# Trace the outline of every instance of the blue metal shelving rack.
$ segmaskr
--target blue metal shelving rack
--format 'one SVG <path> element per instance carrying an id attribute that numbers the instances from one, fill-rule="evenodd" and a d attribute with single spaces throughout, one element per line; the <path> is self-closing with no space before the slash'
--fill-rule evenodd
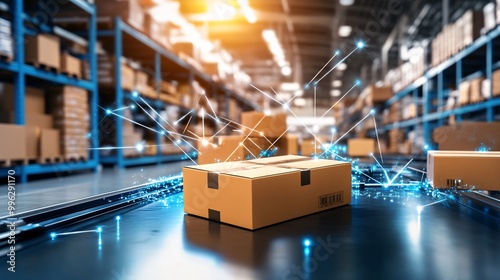
<path id="1" fill-rule="evenodd" d="M 451 116 L 456 116 L 459 121 L 461 120 L 463 115 L 472 113 L 481 115 L 481 120 L 491 122 L 495 120 L 495 109 L 500 107 L 500 97 L 494 97 L 477 104 L 472 104 L 446 111 L 437 109 L 442 108 L 445 103 L 446 94 L 449 90 L 448 85 L 458 89 L 461 82 L 467 79 L 467 76 L 480 75 L 491 81 L 493 70 L 500 68 L 500 57 L 496 56 L 494 51 L 500 44 L 500 26 L 497 27 L 479 38 L 469 46 L 464 49 L 454 56 L 437 66 L 428 70 L 424 76 L 394 95 L 391 99 L 386 102 L 385 107 L 388 107 L 406 96 L 412 94 L 414 103 L 422 105 L 422 112 L 417 118 L 385 125 L 382 130 L 386 131 L 399 128 L 404 129 L 422 125 L 423 129 L 425 142 L 432 146 L 432 130 L 436 127 L 443 125 L 445 119 Z M 471 63 L 467 60 L 475 61 L 479 58 L 484 59 L 484 63 L 477 64 Z M 432 108 L 434 103 L 437 108 Z"/>
<path id="2" fill-rule="evenodd" d="M 98 147 L 97 106 L 98 102 L 96 45 L 97 34 L 96 15 L 95 6 L 83 0 L 70 0 L 68 4 L 71 3 L 87 13 L 89 16 L 89 22 L 87 34 L 88 46 L 88 52 L 83 59 L 87 60 L 90 67 L 91 77 L 90 81 L 73 79 L 61 74 L 44 71 L 30 65 L 25 64 L 24 51 L 24 36 L 28 34 L 23 22 L 30 18 L 24 11 L 24 1 L 16 0 L 11 0 L 8 11 L 11 15 L 13 26 L 13 36 L 15 44 L 15 58 L 11 63 L 0 62 L 0 70 L 8 71 L 12 73 L 14 78 L 14 101 L 15 123 L 21 125 L 25 124 L 25 99 L 24 95 L 26 82 L 27 77 L 38 79 L 62 85 L 69 85 L 86 89 L 90 94 L 90 99 L 91 133 L 89 135 L 92 147 Z M 92 150 L 90 154 L 89 160 L 85 162 L 78 162 L 51 164 L 34 164 L 18 166 L 7 169 L 14 169 L 16 173 L 20 178 L 21 183 L 27 182 L 28 175 L 52 173 L 59 174 L 81 170 L 97 170 L 99 162 L 97 150 Z M 7 168 L 3 168 L 3 174 L 6 174 Z"/>
<path id="3" fill-rule="evenodd" d="M 135 42 L 149 49 L 148 52 L 154 52 L 154 58 L 152 58 L 154 66 L 154 75 L 157 93 L 159 95 L 159 84 L 162 78 L 162 70 L 166 66 L 162 65 L 162 61 L 168 61 L 174 63 L 177 67 L 185 72 L 190 82 L 196 80 L 203 84 L 210 85 L 217 89 L 215 94 L 222 94 L 225 96 L 226 110 L 225 114 L 228 115 L 229 99 L 234 98 L 249 108 L 256 110 L 262 110 L 259 106 L 245 99 L 237 93 L 231 90 L 225 85 L 216 82 L 208 75 L 196 69 L 176 55 L 159 44 L 146 35 L 127 24 L 119 17 L 114 17 L 113 29 L 107 30 L 98 30 L 98 37 L 112 38 L 115 61 L 114 69 L 115 71 L 115 84 L 121 86 L 121 64 L 120 59 L 124 54 L 124 34 Z M 154 156 L 146 156 L 135 158 L 125 158 L 121 149 L 117 149 L 115 155 L 100 157 L 100 162 L 109 165 L 116 165 L 121 168 L 129 166 L 160 163 L 171 161 L 185 160 L 187 158 L 184 154 L 174 155 L 161 155 L 161 135 L 157 135 L 156 142 L 158 146 L 158 154 Z M 124 98 L 132 98 L 131 93 L 124 90 L 120 87 L 116 85 L 115 89 L 115 101 L 114 106 L 120 108 L 124 107 Z M 123 142 L 122 138 L 123 132 L 123 120 L 117 118 L 116 123 L 116 147 L 123 147 Z M 149 105 L 157 109 L 170 105 L 159 100 L 148 100 Z M 134 59 L 133 54 L 129 54 L 133 57 L 126 57 Z M 160 131 L 159 125 L 155 128 Z M 197 111 L 192 114 L 196 115 Z"/>

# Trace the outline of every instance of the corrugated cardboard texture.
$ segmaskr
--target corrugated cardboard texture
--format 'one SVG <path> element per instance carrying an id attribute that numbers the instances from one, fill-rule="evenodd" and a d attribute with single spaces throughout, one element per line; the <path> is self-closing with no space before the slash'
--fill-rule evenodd
<path id="1" fill-rule="evenodd" d="M 358 156 L 365 157 L 369 156 L 374 153 L 376 144 L 374 139 L 349 139 L 348 142 L 348 155 L 351 156 Z"/>
<path id="2" fill-rule="evenodd" d="M 222 222 L 249 229 L 256 229 L 313 213 L 351 203 L 351 164 L 329 160 L 311 160 L 310 158 L 294 156 L 285 156 L 251 161 L 206 165 L 187 167 L 183 168 L 185 200 L 185 213 L 207 218 L 216 211 L 219 213 L 217 218 Z M 219 184 L 217 188 L 208 186 L 215 183 Z"/>
<path id="3" fill-rule="evenodd" d="M 500 152 L 474 152 L 452 151 L 430 151 L 428 154 L 427 169 L 427 175 L 431 186 L 437 189 L 444 189 L 454 187 L 462 189 L 471 189 L 495 191 L 500 191 Z"/>

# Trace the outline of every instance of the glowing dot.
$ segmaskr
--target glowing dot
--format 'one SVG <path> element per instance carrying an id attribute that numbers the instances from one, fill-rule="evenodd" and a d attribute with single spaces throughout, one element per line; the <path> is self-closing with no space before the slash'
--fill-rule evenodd
<path id="1" fill-rule="evenodd" d="M 116 220 L 118 221 L 122 219 L 121 218 L 120 216 L 116 216 Z"/>
<path id="2" fill-rule="evenodd" d="M 288 104 L 283 104 L 283 106 L 282 106 L 284 110 L 288 110 L 289 109 Z"/>
<path id="3" fill-rule="evenodd" d="M 165 135 L 165 132 L 163 131 L 160 132 L 161 135 Z"/>
<path id="4" fill-rule="evenodd" d="M 102 232 L 102 227 L 98 227 L 97 230 L 97 232 L 100 232 L 98 233 Z"/>
<path id="5" fill-rule="evenodd" d="M 335 55 L 339 55 L 340 54 L 340 50 L 336 50 L 335 53 Z"/>
<path id="6" fill-rule="evenodd" d="M 202 141 L 202 145 L 205 146 L 207 146 L 209 144 L 208 140 L 204 139 Z"/>
<path id="7" fill-rule="evenodd" d="M 310 85 L 308 84 L 307 83 L 304 87 L 306 90 L 309 89 Z"/>
<path id="8" fill-rule="evenodd" d="M 135 145 L 135 147 L 138 152 L 142 152 L 144 149 L 144 145 L 143 143 L 139 143 Z"/>
<path id="9" fill-rule="evenodd" d="M 311 241 L 309 239 L 305 239 L 304 242 L 304 246 L 308 247 L 309 246 L 311 245 Z"/>
<path id="10" fill-rule="evenodd" d="M 373 115 L 377 114 L 376 113 L 376 111 L 377 110 L 374 109 L 370 110 L 370 114 Z"/>
<path id="11" fill-rule="evenodd" d="M 426 150 L 430 147 L 427 145 L 425 145 L 424 148 Z"/>
<path id="12" fill-rule="evenodd" d="M 258 133 L 262 136 L 264 136 L 264 133 L 262 132 Z"/>
<path id="13" fill-rule="evenodd" d="M 241 142 L 240 141 L 239 146 L 243 146 L 243 142 Z"/>
<path id="14" fill-rule="evenodd" d="M 356 80 L 355 84 L 358 86 L 362 85 L 361 84 L 361 80 L 357 79 L 359 80 Z"/>
<path id="15" fill-rule="evenodd" d="M 138 91 L 134 90 L 132 93 L 132 95 L 133 97 L 137 97 L 139 95 Z"/>
<path id="16" fill-rule="evenodd" d="M 131 109 L 135 109 L 135 105 L 131 105 L 130 107 Z"/>
<path id="17" fill-rule="evenodd" d="M 108 115 L 112 113 L 113 112 L 109 109 L 106 109 L 106 114 L 108 114 Z"/>
<path id="18" fill-rule="evenodd" d="M 383 186 L 384 188 L 388 188 L 390 186 L 388 184 L 384 184 Z"/>
<path id="19" fill-rule="evenodd" d="M 176 141 L 177 144 L 181 144 L 183 142 L 180 140 L 181 139 L 177 140 Z"/>
<path id="20" fill-rule="evenodd" d="M 57 237 L 56 233 L 51 233 L 50 236 L 52 239 L 55 239 L 56 235 Z"/>
<path id="21" fill-rule="evenodd" d="M 361 41 L 360 40 L 357 44 L 357 46 L 359 49 L 363 49 L 365 45 L 365 43 Z"/>
<path id="22" fill-rule="evenodd" d="M 421 214 L 422 210 L 423 212 L 423 207 L 421 206 L 419 206 L 415 209 L 417 209 L 418 214 Z"/>

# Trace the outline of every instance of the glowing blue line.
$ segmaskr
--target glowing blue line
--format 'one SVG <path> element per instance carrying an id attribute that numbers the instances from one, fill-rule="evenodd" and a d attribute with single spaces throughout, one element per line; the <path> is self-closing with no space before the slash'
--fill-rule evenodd
<path id="1" fill-rule="evenodd" d="M 183 136 L 185 134 L 186 130 L 188 127 L 192 118 L 192 114 L 190 117 L 191 118 L 189 118 L 187 123 L 183 131 Z"/>
<path id="2" fill-rule="evenodd" d="M 334 106 L 332 106 L 321 116 L 320 120 L 329 112 L 345 97 L 358 85 L 356 83 L 352 88 L 347 91 L 338 101 L 337 99 L 337 102 L 332 105 Z"/>
<path id="3" fill-rule="evenodd" d="M 224 126 L 212 136 L 210 137 L 208 141 L 212 140 L 214 137 L 215 137 L 227 127 L 230 123 L 226 123 L 228 124 L 224 124 L 226 125 Z"/>
<path id="4" fill-rule="evenodd" d="M 271 143 L 272 144 L 268 147 L 269 148 L 264 151 L 267 152 L 280 140 L 280 138 L 284 136 L 290 128 L 288 127 L 275 141 Z"/>
<path id="5" fill-rule="evenodd" d="M 115 112 L 120 111 L 131 107 L 129 106 L 125 106 L 127 107 L 123 107 L 118 109 L 113 110 L 113 112 Z"/>
<path id="6" fill-rule="evenodd" d="M 260 92 L 269 98 L 273 100 L 282 106 L 285 105 L 283 104 L 276 99 L 271 96 L 263 91 L 256 87 L 252 84 L 249 85 L 252 86 L 252 87 Z"/>
<path id="7" fill-rule="evenodd" d="M 381 185 L 383 185 L 383 183 L 382 183 L 368 175 L 358 169 L 355 169 L 355 171 L 359 172 L 369 178 L 373 180 Z"/>
<path id="8" fill-rule="evenodd" d="M 328 61 L 317 73 L 311 80 L 307 85 L 308 87 L 313 81 L 326 67 L 339 53 L 338 50 Z"/>
<path id="9" fill-rule="evenodd" d="M 415 155 L 409 162 L 404 165 L 406 166 L 402 166 L 404 167 L 394 176 L 396 177 L 393 177 L 393 179 L 389 181 L 388 185 L 391 185 L 394 180 L 399 176 L 414 159 L 417 156 Z"/>
<path id="10" fill-rule="evenodd" d="M 381 167 L 386 177 L 388 183 L 390 180 L 390 179 L 387 172 L 386 171 L 376 158 L 373 154 L 370 154 L 372 157 L 380 167 L 380 169 Z"/>
<path id="11" fill-rule="evenodd" d="M 250 132 L 243 140 L 241 143 L 243 144 L 248 138 L 255 130 L 256 127 L 263 121 L 266 116 L 265 114 Z M 233 150 L 233 151 L 224 162 L 227 162 L 234 154 L 238 149 L 238 146 L 237 148 Z"/>
<path id="12" fill-rule="evenodd" d="M 441 200 L 424 205 L 418 207 L 421 209 L 424 209 L 422 208 L 426 207 L 436 204 L 446 201 L 448 199 L 441 199 Z"/>
<path id="13" fill-rule="evenodd" d="M 317 81 L 314 83 L 318 83 L 330 73 L 335 69 L 341 64 L 357 50 L 358 50 L 359 47 L 356 47 L 355 49 L 340 61 L 331 69 Z"/>
<path id="14" fill-rule="evenodd" d="M 314 87 L 314 102 L 313 107 L 314 105 L 313 109 L 314 107 L 313 113 L 315 119 L 316 117 L 316 112 L 317 108 L 316 103 L 317 87 L 315 85 Z M 315 141 L 314 144 L 315 145 L 314 148 L 314 153 L 316 156 L 317 152 L 317 141 Z"/>
<path id="15" fill-rule="evenodd" d="M 84 231 L 77 231 L 71 232 L 57 233 L 53 233 L 53 236 L 58 236 L 71 235 L 87 233 L 94 233 L 98 231 L 96 230 L 88 230 Z"/>
<path id="16" fill-rule="evenodd" d="M 333 143 L 332 147 L 334 145 L 335 145 L 344 137 L 349 133 L 361 123 L 369 116 L 372 114 L 370 113 L 368 114 L 356 124 L 343 135 Z M 321 157 L 326 151 L 325 151 L 319 156 Z"/>
<path id="17" fill-rule="evenodd" d="M 379 152 L 381 158 L 382 164 L 383 162 L 383 158 L 381 150 L 380 142 L 378 132 L 375 116 L 371 115 L 373 116 L 374 125 L 377 139 L 378 144 Z"/>

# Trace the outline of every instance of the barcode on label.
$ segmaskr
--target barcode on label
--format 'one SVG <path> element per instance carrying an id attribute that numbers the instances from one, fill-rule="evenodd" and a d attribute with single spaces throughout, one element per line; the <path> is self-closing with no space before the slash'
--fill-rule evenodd
<path id="1" fill-rule="evenodd" d="M 334 193 L 321 196 L 318 197 L 319 201 L 319 208 L 328 207 L 337 204 L 341 204 L 343 201 L 343 192 L 336 192 L 338 193 Z"/>

